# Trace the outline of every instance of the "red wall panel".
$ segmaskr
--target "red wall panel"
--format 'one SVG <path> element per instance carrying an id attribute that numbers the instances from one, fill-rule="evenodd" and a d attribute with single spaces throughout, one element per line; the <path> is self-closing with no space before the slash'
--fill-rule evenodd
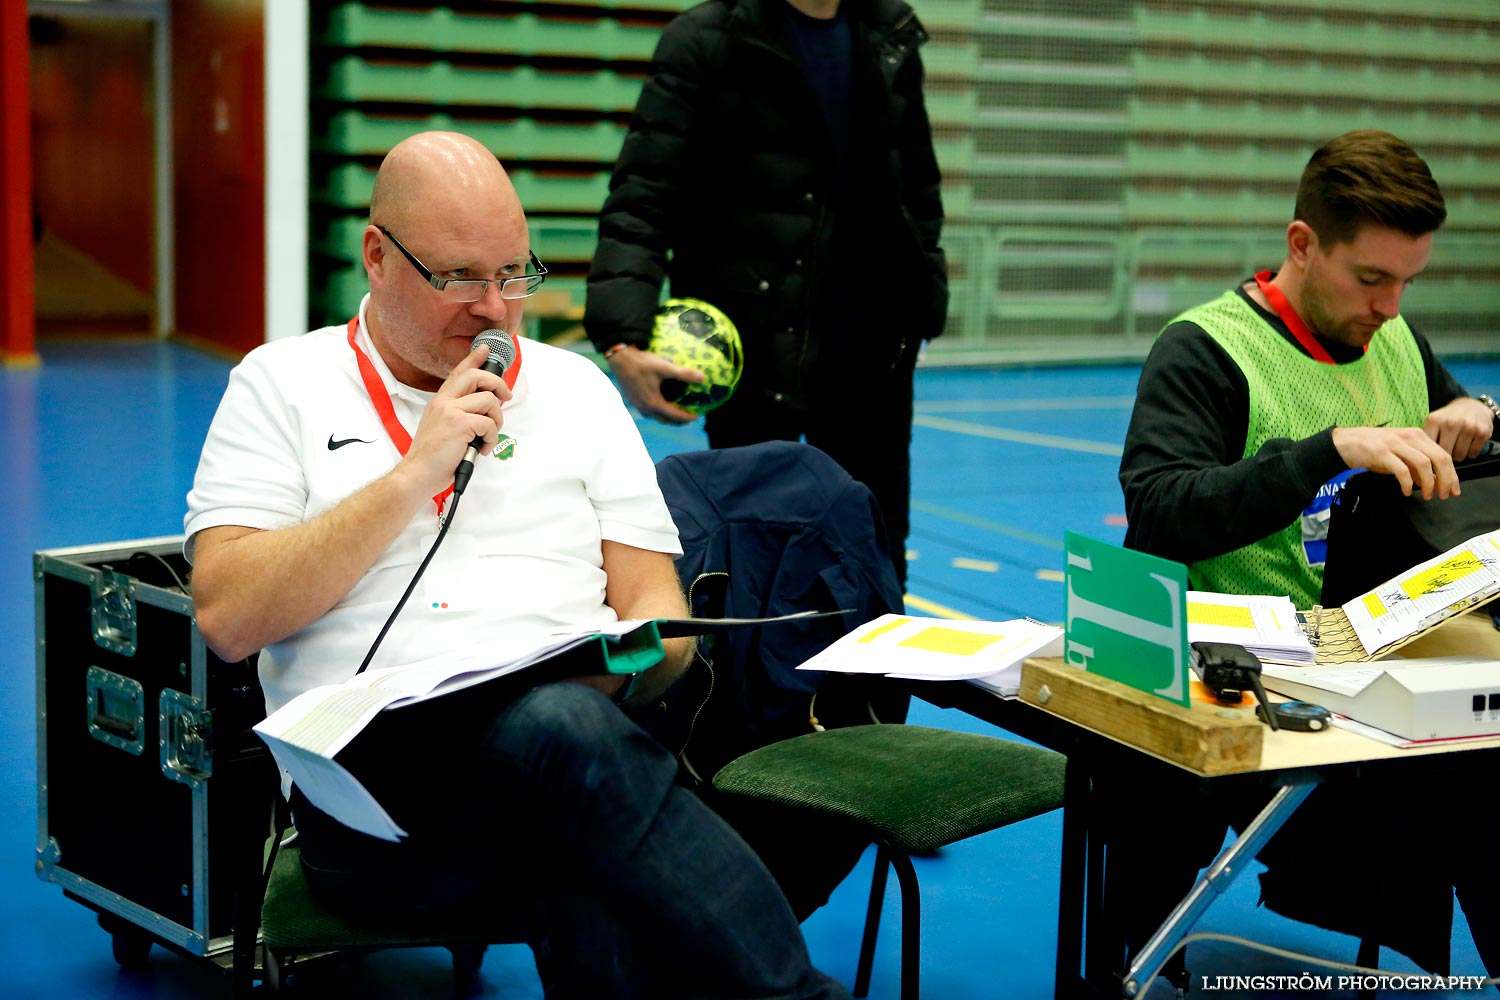
<path id="1" fill-rule="evenodd" d="M 176 0 L 173 6 L 173 110 L 176 235 L 176 326 L 179 333 L 209 341 L 231 352 L 243 353 L 264 341 L 264 166 L 263 5 L 257 0 Z"/>
<path id="2" fill-rule="evenodd" d="M 28 47 L 25 4 L 0 2 L 0 357 L 7 363 L 35 363 L 35 334 L 31 200 Z"/>
<path id="3" fill-rule="evenodd" d="M 148 22 L 70 17 L 59 21 L 32 46 L 31 95 L 34 175 L 38 206 L 46 228 L 142 292 L 152 294 L 154 287 L 154 177 L 152 73 L 152 29 Z"/>

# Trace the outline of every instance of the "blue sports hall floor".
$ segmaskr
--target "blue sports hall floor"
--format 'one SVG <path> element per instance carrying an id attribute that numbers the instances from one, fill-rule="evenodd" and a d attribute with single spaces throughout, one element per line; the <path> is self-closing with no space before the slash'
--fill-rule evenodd
<path id="1" fill-rule="evenodd" d="M 38 549 L 178 533 L 199 447 L 227 377 L 229 364 L 180 344 L 81 340 L 43 344 L 38 369 L 0 369 L 0 596 L 0 700 L 5 718 L 0 747 L 0 997 L 133 1000 L 223 996 L 228 985 L 202 964 L 156 948 L 146 971 L 122 972 L 91 912 L 33 875 L 37 835 L 35 655 L 31 554 Z M 1056 622 L 1062 616 L 1062 533 L 1067 528 L 1118 543 L 1123 537 L 1123 507 L 1115 474 L 1139 368 L 1133 366 L 924 371 L 918 372 L 909 610 L 921 614 L 1002 619 L 1025 615 Z M 937 1000 L 1050 997 L 1056 933 L 1060 814 L 1054 813 L 956 845 L 916 864 L 922 882 L 924 995 Z M 1287 921 L 1256 906 L 1256 879 L 1248 872 L 1210 912 L 1199 928 L 1243 935 L 1274 945 L 1352 962 L 1356 941 Z M 341 985 L 310 992 L 387 998 L 449 997 L 448 953 L 429 949 L 380 953 L 347 964 Z M 804 929 L 817 965 L 847 983 L 852 981 L 869 875 L 869 857 Z M 1194 945 L 1188 962 L 1196 975 L 1298 974 L 1320 970 L 1299 960 L 1256 955 L 1238 946 L 1210 942 Z M 486 996 L 522 999 L 542 996 L 528 951 L 520 945 L 491 948 L 483 969 Z M 895 998 L 899 985 L 894 896 L 887 906 L 871 997 Z M 1456 362 L 1451 368 L 1472 393 L 1500 394 L 1500 360 Z M 701 432 L 642 423 L 653 456 L 704 446 Z M 917 705 L 912 721 L 979 732 L 987 728 L 955 712 Z M 1482 973 L 1461 915 L 1454 927 L 1454 973 Z M 1173 813 L 1143 816 L 1166 839 L 1173 837 Z M 101 822 L 151 825 L 151 815 L 100 817 Z M 1201 996 L 1278 996 L 1278 992 L 1218 990 Z M 1383 957 L 1390 968 L 1416 968 L 1387 950 Z M 1171 995 L 1160 982 L 1150 996 Z"/>

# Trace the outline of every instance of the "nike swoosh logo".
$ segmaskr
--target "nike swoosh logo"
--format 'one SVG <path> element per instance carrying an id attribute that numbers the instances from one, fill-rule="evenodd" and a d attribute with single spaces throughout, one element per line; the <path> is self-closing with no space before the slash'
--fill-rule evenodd
<path id="1" fill-rule="evenodd" d="M 371 441 L 355 438 L 344 439 L 335 441 L 332 435 L 330 435 L 327 445 L 328 450 L 333 451 L 353 443 L 374 443 Z"/>

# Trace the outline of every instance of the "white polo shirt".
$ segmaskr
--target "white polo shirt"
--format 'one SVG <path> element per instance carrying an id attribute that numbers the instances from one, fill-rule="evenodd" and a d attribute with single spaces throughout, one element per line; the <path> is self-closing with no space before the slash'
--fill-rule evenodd
<path id="1" fill-rule="evenodd" d="M 502 433 L 515 439 L 511 458 L 481 457 L 439 554 L 384 641 L 371 666 L 392 666 L 450 652 L 526 648 L 557 627 L 606 625 L 616 617 L 605 601 L 601 539 L 676 555 L 682 551 L 642 439 L 612 382 L 586 358 L 527 339 L 520 343 L 521 364 L 512 399 L 504 404 Z M 208 434 L 187 507 L 185 553 L 191 560 L 194 534 L 206 528 L 231 524 L 269 530 L 290 527 L 320 515 L 394 467 L 401 456 L 385 431 L 360 375 L 344 325 L 258 346 L 235 369 Z M 437 507 L 428 501 L 350 593 L 320 620 L 260 653 L 259 668 L 269 712 L 316 685 L 340 682 L 351 676 L 428 550 L 439 526 Z M 380 375 L 401 424 L 413 435 L 431 394 L 398 383 L 371 342 L 364 325 L 365 299 L 356 338 Z"/>

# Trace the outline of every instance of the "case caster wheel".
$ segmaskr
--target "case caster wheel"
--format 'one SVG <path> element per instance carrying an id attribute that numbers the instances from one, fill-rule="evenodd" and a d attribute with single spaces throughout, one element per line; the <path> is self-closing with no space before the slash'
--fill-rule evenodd
<path id="1" fill-rule="evenodd" d="M 100 914 L 98 918 L 99 926 L 111 935 L 112 953 L 115 960 L 123 968 L 129 970 L 139 970 L 146 967 L 153 942 L 151 935 L 133 924 L 112 915 Z"/>

